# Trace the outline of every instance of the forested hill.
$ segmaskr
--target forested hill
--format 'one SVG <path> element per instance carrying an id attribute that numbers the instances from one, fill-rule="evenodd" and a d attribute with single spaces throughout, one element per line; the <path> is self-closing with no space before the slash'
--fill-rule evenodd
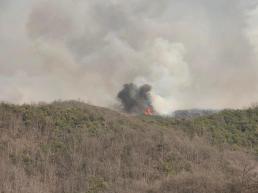
<path id="1" fill-rule="evenodd" d="M 258 109 L 254 108 L 246 110 L 226 110 L 217 114 L 191 119 L 176 119 L 167 117 L 147 116 L 133 116 L 98 107 L 91 106 L 84 103 L 73 101 L 57 102 L 49 104 L 24 105 L 0 104 L 0 192 L 9 193 L 157 193 L 257 193 L 258 188 L 256 150 L 257 142 Z"/>
<path id="2" fill-rule="evenodd" d="M 160 125 L 166 127 L 172 127 L 179 128 L 184 131 L 190 135 L 204 136 L 209 138 L 210 143 L 215 144 L 220 144 L 227 143 L 233 145 L 237 148 L 238 147 L 245 147 L 250 149 L 258 154 L 258 107 L 251 108 L 240 110 L 224 110 L 219 112 L 197 117 L 188 118 L 152 117 L 149 120 L 149 117 L 145 117 L 145 121 L 155 122 Z"/>

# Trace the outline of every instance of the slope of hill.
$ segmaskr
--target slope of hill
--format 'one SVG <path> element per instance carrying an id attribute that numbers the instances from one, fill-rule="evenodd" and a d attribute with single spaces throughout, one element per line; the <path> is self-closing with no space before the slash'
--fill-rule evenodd
<path id="1" fill-rule="evenodd" d="M 241 147 L 250 147 L 241 142 L 238 149 L 224 143 L 211 143 L 211 136 L 217 139 L 212 130 L 222 125 L 220 131 L 223 139 L 229 139 L 228 135 L 235 135 L 236 131 L 248 126 L 241 121 L 241 127 L 234 128 L 233 120 L 242 120 L 242 118 L 235 118 L 236 112 L 223 112 L 217 115 L 199 118 L 195 120 L 178 120 L 160 117 L 147 117 L 126 115 L 106 109 L 87 105 L 83 103 L 73 101 L 57 102 L 50 104 L 17 106 L 8 104 L 0 104 L 0 190 L 4 193 L 117 193 L 205 193 L 256 193 L 258 188 L 257 171 L 257 162 L 254 155 Z M 253 116 L 248 119 L 248 110 L 245 115 L 248 121 L 256 125 L 257 118 Z M 220 120 L 224 117 L 228 117 L 224 121 Z M 243 139 L 250 135 L 242 135 Z"/>
<path id="2" fill-rule="evenodd" d="M 204 116 L 211 115 L 212 115 L 219 112 L 220 111 L 215 110 L 211 110 L 195 109 L 191 109 L 187 110 L 178 110 L 173 113 L 173 117 L 179 119 L 191 119 Z"/>
<path id="3" fill-rule="evenodd" d="M 146 122 L 154 122 L 160 126 L 171 127 L 179 128 L 187 133 L 191 136 L 195 136 L 196 135 L 200 136 L 204 136 L 208 139 L 211 144 L 229 144 L 234 145 L 235 148 L 243 147 L 247 148 L 258 155 L 258 107 L 251 108 L 242 110 L 224 110 L 220 112 L 210 115 L 201 116 L 193 118 L 174 118 L 152 117 L 149 121 L 147 116 L 145 119 Z"/>

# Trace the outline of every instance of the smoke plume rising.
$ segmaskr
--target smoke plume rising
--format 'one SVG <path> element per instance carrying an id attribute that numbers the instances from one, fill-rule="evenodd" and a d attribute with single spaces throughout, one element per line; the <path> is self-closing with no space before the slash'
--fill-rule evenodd
<path id="1" fill-rule="evenodd" d="M 123 84 L 131 82 L 137 85 L 152 84 L 151 96 L 154 108 L 160 113 L 166 114 L 176 109 L 189 108 L 210 108 L 245 107 L 258 100 L 258 85 L 253 83 L 258 82 L 258 0 L 159 0 L 104 0 L 57 0 L 53 1 L 45 0 L 0 0 L 0 100 L 9 101 L 17 103 L 44 101 L 48 102 L 58 99 L 80 99 L 96 105 L 109 107 L 117 103 L 116 95 Z"/>
<path id="2" fill-rule="evenodd" d="M 123 89 L 119 92 L 117 96 L 121 101 L 122 104 L 125 111 L 129 113 L 144 113 L 144 112 L 147 108 L 152 106 L 151 95 L 150 97 L 151 86 L 147 84 L 146 84 L 142 86 L 138 87 L 134 84 L 132 83 L 128 83 L 130 84 L 125 84 Z"/>

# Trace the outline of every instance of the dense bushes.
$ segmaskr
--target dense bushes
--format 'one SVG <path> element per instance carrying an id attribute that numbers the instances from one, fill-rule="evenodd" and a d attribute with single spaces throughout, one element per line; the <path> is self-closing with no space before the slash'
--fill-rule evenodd
<path id="1" fill-rule="evenodd" d="M 258 155 L 258 108 L 254 107 L 255 108 L 251 108 L 243 110 L 225 110 L 215 114 L 206 116 L 199 117 L 191 119 L 181 119 L 157 117 L 143 117 L 143 120 L 149 123 L 155 123 L 161 126 L 166 127 L 173 127 L 178 128 L 186 132 L 188 135 L 193 136 L 197 135 L 202 136 L 209 138 L 211 144 L 218 144 L 218 145 L 227 143 L 235 146 L 244 147 L 257 153 Z"/>
<path id="2" fill-rule="evenodd" d="M 256 193 L 257 172 L 257 163 L 252 155 L 245 153 L 237 148 L 227 148 L 221 144 L 219 148 L 208 143 L 218 138 L 214 133 L 218 132 L 220 136 L 218 143 L 222 140 L 230 142 L 231 135 L 239 135 L 238 132 L 253 132 L 251 121 L 244 122 L 238 118 L 231 118 L 235 112 L 224 112 L 226 117 L 218 114 L 214 117 L 205 117 L 189 121 L 176 120 L 159 117 L 137 117 L 129 116 L 105 109 L 91 106 L 78 102 L 71 101 L 67 102 L 57 102 L 50 104 L 26 105 L 19 106 L 7 104 L 0 104 L 0 190 L 5 193 L 107 193 L 188 193 L 192 192 L 205 193 Z M 236 124 L 236 119 L 241 126 L 231 130 L 226 126 Z M 240 136 L 242 142 L 234 144 L 245 145 L 246 135 Z M 211 133 L 212 138 L 206 138 L 206 132 Z M 186 132 L 172 128 L 175 126 L 180 128 Z M 215 130 L 224 123 L 220 130 Z M 244 119 L 250 118 L 250 114 Z"/>

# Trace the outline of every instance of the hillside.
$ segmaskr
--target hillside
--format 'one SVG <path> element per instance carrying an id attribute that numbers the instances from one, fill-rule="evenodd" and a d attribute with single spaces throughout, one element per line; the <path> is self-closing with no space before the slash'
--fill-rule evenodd
<path id="1" fill-rule="evenodd" d="M 191 119 L 200 117 L 210 115 L 212 115 L 219 112 L 218 110 L 211 110 L 195 109 L 191 109 L 187 110 L 177 110 L 174 112 L 173 112 L 172 116 L 177 119 Z"/>
<path id="2" fill-rule="evenodd" d="M 258 108 L 235 111 L 228 110 L 217 114 L 188 120 L 159 117 L 131 116 L 106 109 L 92 106 L 76 101 L 56 102 L 50 104 L 26 105 L 19 106 L 8 104 L 0 104 L 0 189 L 2 193 L 256 193 L 258 189 L 256 150 L 258 137 L 256 131 L 258 124 Z"/>
<path id="3" fill-rule="evenodd" d="M 157 124 L 164 127 L 173 127 L 178 128 L 186 133 L 191 136 L 195 136 L 195 135 L 204 137 L 209 140 L 209 143 L 218 145 L 225 144 L 230 144 L 237 148 L 244 147 L 258 155 L 258 107 L 255 107 L 242 110 L 224 110 L 220 112 L 209 115 L 193 117 L 174 118 L 166 117 L 168 118 L 160 117 L 152 117 L 148 119 L 150 117 L 145 117 L 145 121 Z"/>

